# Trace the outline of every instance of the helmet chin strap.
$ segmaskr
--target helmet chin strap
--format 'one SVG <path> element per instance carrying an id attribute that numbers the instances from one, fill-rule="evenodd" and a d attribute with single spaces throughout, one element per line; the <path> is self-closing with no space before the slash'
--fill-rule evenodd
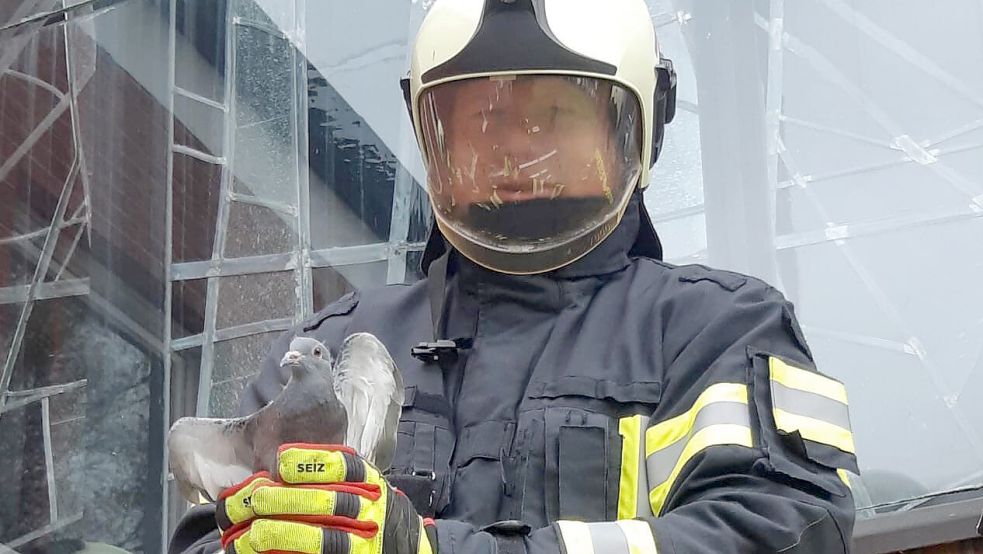
<path id="1" fill-rule="evenodd" d="M 468 337 L 449 339 L 441 338 L 443 334 L 443 319 L 446 296 L 446 287 L 449 259 L 452 251 L 438 231 L 433 231 L 431 235 L 431 242 L 435 241 L 440 242 L 444 252 L 431 262 L 426 270 L 428 278 L 427 289 L 431 312 L 432 333 L 433 341 L 420 343 L 411 349 L 411 355 L 425 363 L 436 363 L 443 367 L 456 361 L 461 350 L 471 349 L 473 342 L 473 337 Z"/>

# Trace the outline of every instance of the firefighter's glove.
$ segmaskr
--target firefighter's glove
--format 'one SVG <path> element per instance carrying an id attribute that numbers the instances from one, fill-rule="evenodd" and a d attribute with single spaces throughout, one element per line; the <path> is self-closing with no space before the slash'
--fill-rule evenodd
<path id="1" fill-rule="evenodd" d="M 217 506 L 216 517 L 222 532 L 222 545 L 228 554 L 280 553 L 324 554 L 436 554 L 435 528 L 432 521 L 422 519 L 404 494 L 390 486 L 377 469 L 344 446 L 298 444 L 287 444 L 279 448 L 275 475 L 256 474 L 239 485 L 223 492 Z"/>

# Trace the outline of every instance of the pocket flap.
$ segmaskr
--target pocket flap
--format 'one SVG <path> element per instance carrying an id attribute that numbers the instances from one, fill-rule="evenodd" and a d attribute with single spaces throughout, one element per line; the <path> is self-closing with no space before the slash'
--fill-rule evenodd
<path id="1" fill-rule="evenodd" d="M 598 399 L 608 399 L 628 404 L 633 402 L 651 404 L 658 403 L 661 397 L 662 386 L 660 382 L 650 381 L 642 381 L 627 383 L 620 383 L 603 379 L 599 379 L 583 376 L 565 376 L 549 381 L 536 381 L 529 384 L 528 394 L 530 398 L 553 398 L 565 396 L 580 396 Z"/>
<path id="2" fill-rule="evenodd" d="M 772 468 L 779 473 L 816 485 L 837 496 L 842 496 L 849 485 L 845 472 L 859 473 L 857 465 L 849 422 L 845 390 L 842 384 L 811 369 L 804 369 L 773 355 L 760 352 L 750 352 L 752 359 L 752 384 L 755 413 L 759 423 L 762 448 L 767 455 Z"/>
<path id="3" fill-rule="evenodd" d="M 450 405 L 444 397 L 420 391 L 417 386 L 409 386 L 404 389 L 404 399 L 402 405 L 403 408 L 413 408 L 441 416 L 448 420 L 452 417 Z"/>

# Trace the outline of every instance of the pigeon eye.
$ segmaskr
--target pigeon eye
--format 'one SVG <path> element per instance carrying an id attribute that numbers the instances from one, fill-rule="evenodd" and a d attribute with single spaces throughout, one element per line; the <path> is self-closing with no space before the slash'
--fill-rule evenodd
<path id="1" fill-rule="evenodd" d="M 313 350 L 313 352 L 314 356 L 319 357 L 323 356 L 322 355 L 322 351 L 320 347 L 315 347 Z"/>

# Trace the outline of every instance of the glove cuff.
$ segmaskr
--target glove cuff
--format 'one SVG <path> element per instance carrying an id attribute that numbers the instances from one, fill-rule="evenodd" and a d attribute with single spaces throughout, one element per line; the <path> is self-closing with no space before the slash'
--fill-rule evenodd
<path id="1" fill-rule="evenodd" d="M 438 554 L 437 528 L 433 519 L 429 518 L 421 518 L 421 528 L 419 542 L 418 554 Z"/>

